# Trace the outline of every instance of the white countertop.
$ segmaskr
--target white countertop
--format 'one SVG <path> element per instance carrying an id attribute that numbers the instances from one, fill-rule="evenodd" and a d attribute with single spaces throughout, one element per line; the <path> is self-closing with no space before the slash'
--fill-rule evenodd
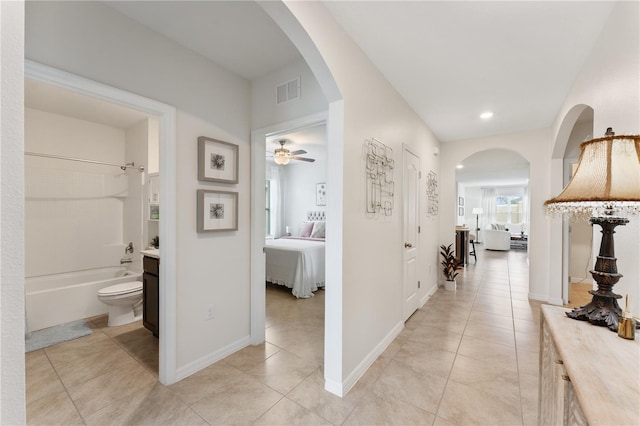
<path id="1" fill-rule="evenodd" d="M 144 249 L 146 250 L 141 250 L 140 253 L 144 256 L 150 257 L 154 258 L 159 259 L 160 257 L 159 249 Z"/>

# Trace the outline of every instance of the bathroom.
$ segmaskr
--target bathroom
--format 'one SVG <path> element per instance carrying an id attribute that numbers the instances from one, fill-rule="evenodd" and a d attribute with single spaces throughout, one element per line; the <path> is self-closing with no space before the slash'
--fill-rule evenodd
<path id="1" fill-rule="evenodd" d="M 159 163 L 159 121 L 152 116 L 34 80 L 25 79 L 25 280 L 27 332 L 33 331 L 108 313 L 110 307 L 98 299 L 98 291 L 114 284 L 142 280 L 142 252 L 159 233 L 157 216 Z"/>

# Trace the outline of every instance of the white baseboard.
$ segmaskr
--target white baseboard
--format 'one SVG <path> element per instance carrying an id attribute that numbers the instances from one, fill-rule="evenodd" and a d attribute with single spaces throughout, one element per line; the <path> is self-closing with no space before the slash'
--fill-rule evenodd
<path id="1" fill-rule="evenodd" d="M 420 299 L 419 304 L 419 308 L 422 308 L 438 289 L 438 284 L 436 283 L 429 289 L 427 291 L 424 296 Z"/>
<path id="2" fill-rule="evenodd" d="M 215 352 L 206 355 L 184 366 L 177 369 L 176 374 L 176 381 L 179 381 L 201 370 L 226 357 L 246 347 L 250 344 L 250 336 L 247 336 Z"/>
<path id="3" fill-rule="evenodd" d="M 368 369 L 386 349 L 404 328 L 404 322 L 399 322 L 383 339 L 359 364 L 340 385 L 335 383 L 327 383 L 325 380 L 325 389 L 341 397 L 347 394 L 360 378 L 365 374 Z"/>

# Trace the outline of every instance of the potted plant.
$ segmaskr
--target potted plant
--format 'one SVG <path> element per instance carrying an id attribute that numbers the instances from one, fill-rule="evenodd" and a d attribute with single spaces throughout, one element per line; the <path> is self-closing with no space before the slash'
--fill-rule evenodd
<path id="1" fill-rule="evenodd" d="M 456 283 L 455 279 L 458 275 L 457 271 L 461 268 L 456 258 L 452 248 L 453 244 L 449 244 L 448 246 L 442 245 L 440 247 L 441 250 L 440 253 L 443 259 L 441 263 L 443 269 L 443 273 L 445 277 L 445 290 L 456 290 Z"/>

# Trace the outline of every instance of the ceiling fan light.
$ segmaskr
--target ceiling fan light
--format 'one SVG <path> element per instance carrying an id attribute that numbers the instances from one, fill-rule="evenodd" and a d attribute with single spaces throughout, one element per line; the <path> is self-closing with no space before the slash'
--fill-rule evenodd
<path id="1" fill-rule="evenodd" d="M 275 155 L 274 156 L 274 162 L 279 165 L 285 165 L 289 163 L 290 159 L 286 156 L 285 156 L 277 154 Z"/>

